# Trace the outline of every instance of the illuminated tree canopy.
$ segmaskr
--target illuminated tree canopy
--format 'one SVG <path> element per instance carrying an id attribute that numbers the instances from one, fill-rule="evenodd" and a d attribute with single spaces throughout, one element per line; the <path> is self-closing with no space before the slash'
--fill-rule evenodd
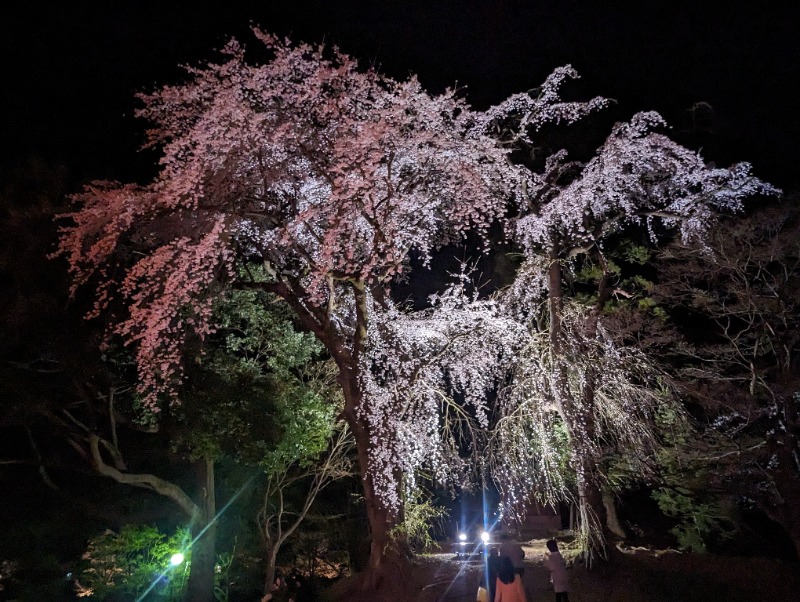
<path id="1" fill-rule="evenodd" d="M 433 97 L 413 78 L 399 83 L 332 49 L 291 43 L 255 29 L 271 58 L 265 64 L 249 64 L 242 44 L 229 41 L 220 62 L 187 69 L 187 81 L 142 95 L 138 116 L 150 122 L 147 145 L 162 150 L 159 174 L 147 185 L 97 182 L 75 196 L 76 208 L 63 228 L 59 253 L 68 260 L 75 288 L 86 285 L 96 289 L 95 315 L 111 315 L 111 331 L 135 348 L 142 394 L 153 413 L 165 402 L 177 403 L 186 344 L 213 332 L 212 305 L 225 287 L 254 288 L 274 292 L 290 305 L 303 327 L 317 336 L 337 365 L 344 398 L 343 415 L 355 437 L 372 537 L 371 574 L 379 576 L 399 551 L 386 545 L 401 513 L 399 487 L 421 465 L 433 466 L 440 476 L 460 472 L 458 447 L 469 433 L 490 426 L 486 395 L 515 376 L 551 369 L 552 377 L 542 393 L 559 412 L 569 436 L 583 506 L 596 506 L 597 460 L 592 454 L 597 420 L 610 421 L 601 395 L 589 396 L 593 378 L 569 365 L 571 333 L 562 304 L 561 271 L 578 256 L 601 256 L 605 237 L 633 223 L 646 223 L 656 237 L 664 226 L 678 228 L 686 239 L 703 239 L 717 209 L 737 210 L 746 196 L 773 190 L 750 175 L 746 164 L 727 169 L 706 168 L 700 157 L 652 130 L 663 125 L 659 116 L 646 112 L 616 126 L 594 159 L 576 167 L 562 151 L 552 155 L 541 172 L 511 161 L 511 151 L 530 142 L 544 124 L 571 124 L 607 106 L 606 99 L 564 103 L 558 91 L 565 80 L 578 76 L 569 66 L 557 69 L 534 94 L 519 94 L 485 112 L 474 111 L 453 90 Z M 391 284 L 408 274 L 412 258 L 428 265 L 437 249 L 475 233 L 487 245 L 490 228 L 498 223 L 525 258 L 515 285 L 492 300 L 468 295 L 458 285 L 433 299 L 430 309 L 411 315 L 391 296 Z M 544 350 L 554 359 L 550 367 L 532 365 L 528 342 L 543 327 L 550 332 Z M 587 310 L 581 337 L 599 344 L 599 311 Z M 574 373 L 588 386 L 569 388 Z M 456 392 L 465 405 L 451 403 Z M 606 346 L 607 361 L 617 352 Z"/>

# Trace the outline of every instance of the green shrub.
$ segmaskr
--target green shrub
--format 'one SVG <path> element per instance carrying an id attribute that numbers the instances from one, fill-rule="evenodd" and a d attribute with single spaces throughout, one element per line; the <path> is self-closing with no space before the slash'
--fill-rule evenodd
<path id="1" fill-rule="evenodd" d="M 656 500 L 661 511 L 667 516 L 678 519 L 678 524 L 669 531 L 677 538 L 678 546 L 684 550 L 698 552 L 706 552 L 708 543 L 714 540 L 720 540 L 730 536 L 731 532 L 729 527 L 730 519 L 720 504 L 712 500 L 702 499 L 688 489 L 681 487 L 662 487 L 652 491 L 652 497 Z"/>
<path id="2" fill-rule="evenodd" d="M 83 565 L 76 582 L 79 597 L 91 597 L 101 600 L 135 600 L 141 598 L 151 600 L 182 600 L 188 574 L 189 556 L 188 548 L 189 536 L 186 529 L 179 529 L 169 537 L 153 526 L 139 525 L 126 525 L 118 533 L 108 530 L 90 540 L 86 552 L 82 555 Z M 182 552 L 187 555 L 183 563 L 174 567 L 169 562 L 175 552 Z"/>

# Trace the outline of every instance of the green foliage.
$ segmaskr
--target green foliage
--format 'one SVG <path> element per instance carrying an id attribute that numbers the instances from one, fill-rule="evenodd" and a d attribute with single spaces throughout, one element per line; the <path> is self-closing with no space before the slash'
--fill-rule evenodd
<path id="1" fill-rule="evenodd" d="M 231 552 L 224 552 L 217 555 L 217 563 L 215 573 L 214 595 L 217 602 L 228 602 L 229 598 L 229 593 L 231 578 L 231 569 L 235 556 L 236 541 Z"/>
<path id="2" fill-rule="evenodd" d="M 695 438 L 686 417 L 675 412 L 670 407 L 661 407 L 656 418 L 666 444 L 657 455 L 662 485 L 652 491 L 651 495 L 664 515 L 677 519 L 678 524 L 669 531 L 676 536 L 680 548 L 696 552 L 706 552 L 710 543 L 728 538 L 732 535 L 730 517 L 720 502 L 706 492 L 707 476 L 711 467 L 693 454 L 686 453 L 689 445 Z"/>
<path id="3" fill-rule="evenodd" d="M 274 419 L 284 435 L 274 447 L 265 453 L 261 461 L 262 466 L 269 473 L 280 472 L 296 461 L 300 467 L 308 467 L 326 450 L 333 434 L 337 408 L 321 395 L 309 394 L 297 400 L 288 401 L 282 400 L 278 403 Z"/>
<path id="4" fill-rule="evenodd" d="M 392 538 L 403 537 L 413 553 L 427 553 L 436 547 L 436 542 L 432 534 L 448 516 L 447 509 L 434 503 L 432 494 L 421 488 L 417 488 L 416 490 L 405 495 L 403 507 L 403 520 L 389 533 Z"/>
<path id="5" fill-rule="evenodd" d="M 597 283 L 604 275 L 604 269 L 598 264 L 590 263 L 586 263 L 574 272 L 574 279 L 579 282 L 588 282 Z M 609 273 L 619 275 L 621 268 L 613 262 L 608 262 L 607 269 Z"/>
<path id="6" fill-rule="evenodd" d="M 330 403 L 330 391 L 326 388 L 321 346 L 313 335 L 297 331 L 292 323 L 290 309 L 274 296 L 256 290 L 230 290 L 215 306 L 216 333 L 190 371 L 180 416 L 186 427 L 179 443 L 183 452 L 192 457 L 229 455 L 244 463 L 274 465 L 318 455 L 327 444 L 334 410 Z"/>
<path id="7" fill-rule="evenodd" d="M 583 305 L 595 305 L 598 300 L 598 291 L 596 287 L 605 277 L 608 281 L 605 286 L 613 286 L 612 296 L 606 300 L 603 308 L 605 312 L 612 312 L 621 307 L 636 305 L 641 309 L 648 310 L 662 318 L 665 313 L 653 302 L 648 303 L 648 295 L 654 285 L 648 272 L 648 267 L 652 262 L 653 250 L 647 246 L 627 239 L 616 241 L 608 241 L 604 247 L 603 261 L 599 262 L 587 256 L 576 258 L 572 267 L 571 277 L 573 289 L 572 295 L 574 300 Z"/>
<path id="8" fill-rule="evenodd" d="M 651 259 L 653 255 L 653 250 L 646 246 L 627 240 L 620 247 L 618 251 L 619 254 L 626 262 L 637 265 L 646 265 Z"/>
<path id="9" fill-rule="evenodd" d="M 678 524 L 669 531 L 676 536 L 680 549 L 696 552 L 706 552 L 708 544 L 711 540 L 728 538 L 732 534 L 729 526 L 730 518 L 719 503 L 712 499 L 704 499 L 696 493 L 684 487 L 660 487 L 652 492 L 652 496 L 656 501 L 660 510 L 666 515 L 678 519 Z"/>
<path id="10" fill-rule="evenodd" d="M 262 380 L 269 375 L 286 376 L 305 365 L 320 353 L 321 345 L 312 334 L 298 332 L 293 326 L 291 309 L 275 296 L 260 291 L 250 290 L 230 290 L 217 305 L 216 312 L 220 331 L 224 338 L 224 344 L 216 348 L 219 353 L 212 354 L 209 366 L 230 380 Z"/>
<path id="11" fill-rule="evenodd" d="M 153 526 L 139 525 L 125 525 L 118 533 L 108 530 L 90 540 L 86 551 L 83 555 L 84 568 L 79 572 L 78 582 L 79 596 L 90 596 L 97 599 L 132 600 L 137 599 L 150 589 L 147 599 L 160 600 L 181 600 L 187 579 L 190 553 L 186 543 L 190 541 L 187 529 L 181 528 L 171 535 L 166 535 Z M 183 564 L 176 567 L 170 566 L 170 557 L 177 552 L 183 552 L 186 557 Z"/>
<path id="12" fill-rule="evenodd" d="M 323 348 L 314 336 L 296 329 L 288 305 L 275 296 L 260 290 L 232 290 L 219 297 L 213 308 L 216 331 L 206 341 L 186 370 L 186 384 L 181 393 L 182 405 L 170 409 L 178 421 L 180 435 L 172 442 L 175 451 L 191 458 L 207 455 L 218 460 L 223 458 L 243 465 L 257 466 L 266 473 L 267 490 L 263 494 L 267 499 L 260 505 L 267 514 L 275 510 L 284 528 L 287 517 L 300 516 L 314 471 L 304 474 L 329 448 L 340 406 L 333 364 L 323 356 Z M 216 594 L 219 600 L 227 599 L 230 579 L 219 573 Z M 221 572 L 230 572 L 232 559 L 225 556 L 219 566 Z"/>
<path id="13" fill-rule="evenodd" d="M 668 315 L 664 308 L 661 306 L 654 300 L 650 297 L 645 297 L 637 300 L 637 307 L 638 309 L 649 313 L 661 320 L 668 320 Z"/>
<path id="14" fill-rule="evenodd" d="M 331 403 L 335 389 L 329 366 L 320 357 L 323 348 L 314 335 L 298 331 L 294 328 L 289 307 L 274 296 L 258 291 L 246 290 L 242 291 L 232 290 L 218 308 L 225 343 L 210 358 L 209 367 L 230 382 L 251 387 L 261 397 L 263 409 L 265 398 L 269 400 L 271 423 L 279 436 L 271 438 L 270 445 L 261 447 L 258 459 L 267 472 L 282 470 L 297 460 L 304 466 L 314 461 L 327 447 L 332 434 L 337 404 Z"/>

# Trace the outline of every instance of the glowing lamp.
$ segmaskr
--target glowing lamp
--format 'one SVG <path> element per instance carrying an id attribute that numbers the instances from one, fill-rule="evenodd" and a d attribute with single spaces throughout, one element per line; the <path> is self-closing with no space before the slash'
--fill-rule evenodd
<path id="1" fill-rule="evenodd" d="M 181 553 L 176 553 L 171 556 L 170 561 L 170 565 L 175 566 L 180 565 L 184 560 L 184 555 Z"/>

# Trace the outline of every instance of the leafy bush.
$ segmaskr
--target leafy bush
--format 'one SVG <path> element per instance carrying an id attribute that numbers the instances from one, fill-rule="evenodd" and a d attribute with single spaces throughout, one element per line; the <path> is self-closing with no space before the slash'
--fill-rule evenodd
<path id="1" fill-rule="evenodd" d="M 725 512 L 722 506 L 714 500 L 702 499 L 695 493 L 683 487 L 662 487 L 653 491 L 652 496 L 657 502 L 660 510 L 666 515 L 678 519 L 678 524 L 669 531 L 677 538 L 678 544 L 681 549 L 697 552 L 706 552 L 708 543 L 716 539 L 720 540 L 729 537 L 732 533 L 729 526 L 730 518 Z"/>
<path id="2" fill-rule="evenodd" d="M 429 492 L 418 486 L 415 490 L 407 494 L 404 499 L 403 521 L 392 530 L 392 537 L 402 537 L 413 552 L 418 553 L 428 552 L 436 548 L 436 542 L 432 535 L 432 530 L 439 528 L 448 515 L 447 509 L 434 503 L 432 496 Z"/>
<path id="3" fill-rule="evenodd" d="M 93 597 L 100 600 L 135 600 L 150 590 L 149 600 L 181 600 L 188 575 L 189 554 L 187 544 L 190 540 L 187 529 L 180 528 L 170 536 L 162 533 L 155 526 L 137 525 L 125 525 L 118 533 L 108 530 L 90 540 L 86 551 L 82 557 L 84 565 L 76 582 L 79 597 Z M 183 563 L 175 567 L 170 564 L 171 555 L 179 551 L 185 553 L 186 557 Z"/>

